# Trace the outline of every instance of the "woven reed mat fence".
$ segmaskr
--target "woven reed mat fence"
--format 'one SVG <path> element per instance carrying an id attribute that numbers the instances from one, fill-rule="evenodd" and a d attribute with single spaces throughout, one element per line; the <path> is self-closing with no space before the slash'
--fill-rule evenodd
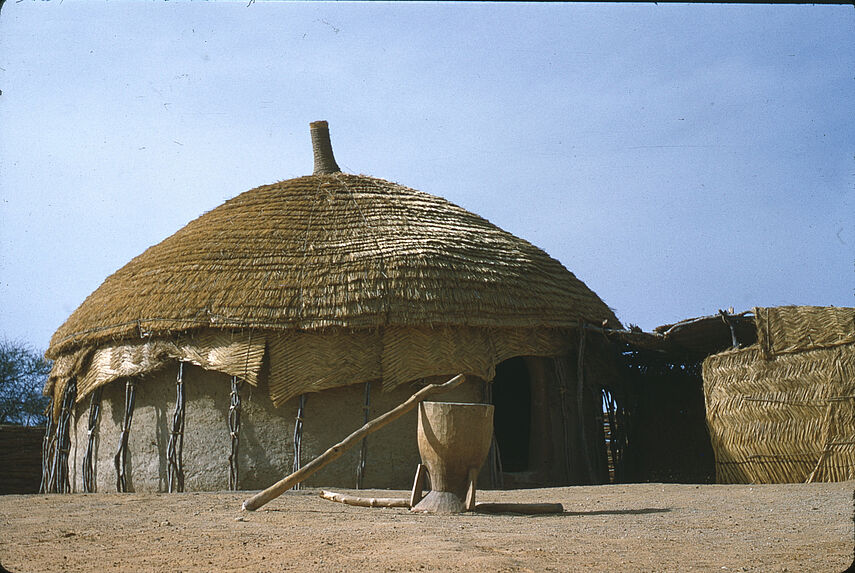
<path id="1" fill-rule="evenodd" d="M 780 483 L 814 481 L 838 481 L 855 479 L 855 323 L 855 308 L 781 307 L 755 309 L 759 344 L 707 357 L 703 365 L 703 372 L 708 424 L 712 444 L 716 454 L 716 478 L 719 483 Z"/>
<path id="2" fill-rule="evenodd" d="M 0 425 L 0 482 L 0 494 L 21 494 L 38 493 L 41 478 L 42 446 L 45 427 L 27 427 L 12 425 Z"/>

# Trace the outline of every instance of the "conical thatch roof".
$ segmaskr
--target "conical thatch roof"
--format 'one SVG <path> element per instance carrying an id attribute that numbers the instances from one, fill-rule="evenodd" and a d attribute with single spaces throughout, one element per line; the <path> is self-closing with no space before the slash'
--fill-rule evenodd
<path id="1" fill-rule="evenodd" d="M 381 179 L 338 172 L 333 159 L 331 168 L 316 169 L 316 174 L 260 187 L 243 193 L 193 221 L 167 239 L 145 251 L 105 280 L 53 335 L 47 355 L 53 358 L 83 348 L 130 340 L 151 339 L 204 328 L 279 331 L 371 330 L 391 327 L 572 328 L 580 321 L 619 323 L 610 309 L 583 283 L 542 250 L 446 200 Z"/>
<path id="2" fill-rule="evenodd" d="M 617 322 L 615 316 L 590 289 L 545 252 L 446 200 L 377 178 L 337 173 L 302 177 L 250 190 L 194 220 L 178 232 L 144 252 L 105 280 L 53 335 L 48 355 L 55 356 L 76 346 L 147 334 L 161 334 L 206 326 L 312 330 L 333 326 L 362 329 L 396 325 L 469 326 L 572 327 L 577 320 Z"/>

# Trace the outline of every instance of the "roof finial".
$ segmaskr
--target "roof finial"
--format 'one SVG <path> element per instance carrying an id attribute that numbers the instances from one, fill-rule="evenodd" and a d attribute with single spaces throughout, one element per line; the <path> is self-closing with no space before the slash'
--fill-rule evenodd
<path id="1" fill-rule="evenodd" d="M 310 126 L 314 156 L 314 175 L 335 173 L 341 171 L 335 160 L 331 145 L 327 121 L 316 121 L 309 124 Z"/>

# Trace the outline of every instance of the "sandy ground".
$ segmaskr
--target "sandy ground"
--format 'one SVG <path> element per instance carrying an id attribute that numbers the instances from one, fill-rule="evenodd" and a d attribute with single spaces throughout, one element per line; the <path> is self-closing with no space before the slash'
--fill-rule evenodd
<path id="1" fill-rule="evenodd" d="M 248 572 L 281 571 L 683 571 L 842 572 L 852 564 L 855 545 L 853 525 L 853 482 L 828 484 L 760 485 L 705 485 L 641 484 L 479 492 L 479 501 L 562 502 L 564 514 L 545 516 L 466 514 L 449 516 L 413 514 L 407 510 L 354 507 L 319 499 L 317 490 L 290 492 L 253 513 L 239 510 L 247 493 L 123 494 L 0 496 L 0 563 L 13 573 L 62 571 L 123 572 L 235 571 Z M 362 495 L 405 497 L 405 492 L 362 492 Z"/>

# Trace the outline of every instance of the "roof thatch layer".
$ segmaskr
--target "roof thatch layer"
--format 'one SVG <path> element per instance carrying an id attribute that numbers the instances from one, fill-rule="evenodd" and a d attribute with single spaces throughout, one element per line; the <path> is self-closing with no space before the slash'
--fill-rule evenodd
<path id="1" fill-rule="evenodd" d="M 316 157 L 315 174 L 260 187 L 243 193 L 193 221 L 170 237 L 145 251 L 105 280 L 53 335 L 47 355 L 57 361 L 46 391 L 56 393 L 66 378 L 75 375 L 83 381 L 78 398 L 119 376 L 136 375 L 161 367 L 169 360 L 185 360 L 255 382 L 264 352 L 270 353 L 271 395 L 278 404 L 295 394 L 382 377 L 386 388 L 402 383 L 405 378 L 464 372 L 491 377 L 495 362 L 522 352 L 538 355 L 558 352 L 563 345 L 558 334 L 584 321 L 621 327 L 612 311 L 574 275 L 540 249 L 444 199 L 377 178 L 340 173 L 330 151 L 325 122 L 313 124 Z M 228 335 L 222 349 L 213 342 Z"/>
<path id="2" fill-rule="evenodd" d="M 105 280 L 53 335 L 47 356 L 54 357 L 78 347 L 123 339 L 167 334 L 202 327 L 289 330 L 316 330 L 331 327 L 366 329 L 394 326 L 571 327 L 580 319 L 600 323 L 603 319 L 618 322 L 606 305 L 569 271 L 538 248 L 443 199 L 379 179 L 338 173 L 298 178 L 250 190 L 196 219 L 167 239 L 144 252 Z"/>
<path id="3" fill-rule="evenodd" d="M 835 481 L 855 479 L 855 309 L 827 307 L 781 307 L 754 309 L 759 342 L 744 349 L 732 350 L 708 357 L 702 365 L 709 431 L 716 458 L 717 481 L 721 483 L 778 483 L 812 481 Z"/>

